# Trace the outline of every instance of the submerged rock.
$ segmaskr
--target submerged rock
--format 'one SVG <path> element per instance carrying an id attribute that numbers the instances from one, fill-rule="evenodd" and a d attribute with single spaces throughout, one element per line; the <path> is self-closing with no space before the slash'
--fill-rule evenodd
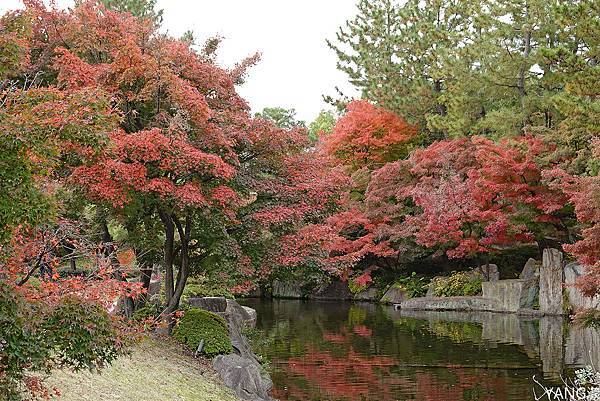
<path id="1" fill-rule="evenodd" d="M 272 382 L 268 375 L 263 371 L 258 363 L 253 359 L 247 358 L 234 354 L 228 355 L 219 355 L 213 359 L 213 367 L 219 374 L 225 385 L 233 390 L 238 397 L 244 400 L 255 401 L 270 401 L 274 400 L 267 394 L 272 387 Z"/>

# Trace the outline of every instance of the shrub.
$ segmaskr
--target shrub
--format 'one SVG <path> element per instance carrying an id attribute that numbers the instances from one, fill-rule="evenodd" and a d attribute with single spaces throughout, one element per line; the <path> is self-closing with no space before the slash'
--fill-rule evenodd
<path id="1" fill-rule="evenodd" d="M 586 309 L 579 312 L 575 315 L 574 322 L 584 327 L 591 327 L 596 329 L 600 329 L 600 311 L 596 309 Z"/>
<path id="2" fill-rule="evenodd" d="M 83 301 L 75 297 L 66 297 L 53 307 L 35 300 L 27 299 L 0 280 L 0 400 L 16 401 L 23 399 L 35 399 L 37 395 L 44 394 L 46 390 L 42 383 L 29 376 L 27 372 L 48 372 L 58 367 L 68 367 L 75 370 L 88 369 L 97 369 L 112 361 L 124 351 L 116 322 L 98 305 Z"/>
<path id="3" fill-rule="evenodd" d="M 106 311 L 96 304 L 84 303 L 76 298 L 72 297 L 64 300 L 42 324 L 44 331 L 48 334 L 53 346 L 53 358 L 58 366 L 67 366 L 75 370 L 90 369 L 101 367 L 117 358 L 122 352 L 119 343 L 119 334 L 115 328 L 114 323 Z"/>
<path id="4" fill-rule="evenodd" d="M 159 316 L 163 309 L 160 304 L 150 302 L 143 307 L 136 310 L 132 316 L 133 320 L 140 322 L 147 320 L 149 318 L 156 318 Z"/>
<path id="5" fill-rule="evenodd" d="M 173 332 L 174 338 L 183 343 L 193 350 L 197 349 L 201 341 L 204 340 L 204 344 L 203 353 L 209 356 L 214 356 L 220 354 L 227 354 L 233 352 L 233 348 L 229 338 L 227 324 L 223 318 L 213 313 L 197 308 L 189 308 L 185 313 L 176 327 Z"/>
<path id="6" fill-rule="evenodd" d="M 209 297 L 222 296 L 228 298 L 233 298 L 233 295 L 225 283 L 221 282 L 202 276 L 198 276 L 189 279 L 183 291 L 181 303 L 186 303 L 190 298 L 199 297 Z"/>
<path id="7" fill-rule="evenodd" d="M 468 274 L 464 272 L 457 272 L 446 278 L 439 278 L 430 284 L 435 286 L 434 292 L 436 296 L 440 297 L 459 296 L 471 296 L 480 294 L 482 290 L 482 277 L 472 277 Z"/>
<path id="8" fill-rule="evenodd" d="M 416 273 L 412 272 L 411 276 L 401 278 L 397 280 L 394 284 L 394 286 L 404 291 L 407 297 L 411 298 L 420 297 L 424 296 L 426 292 L 426 285 L 424 281 L 423 277 L 417 277 Z"/>

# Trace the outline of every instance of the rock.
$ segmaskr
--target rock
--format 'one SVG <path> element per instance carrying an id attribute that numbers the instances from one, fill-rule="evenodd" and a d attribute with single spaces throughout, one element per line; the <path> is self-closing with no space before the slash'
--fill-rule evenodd
<path id="1" fill-rule="evenodd" d="M 322 287 L 316 291 L 316 293 L 310 296 L 311 299 L 322 300 L 352 300 L 354 297 L 349 288 L 347 282 L 338 281 L 336 280 Z"/>
<path id="2" fill-rule="evenodd" d="M 252 308 L 241 306 L 234 300 L 221 297 L 199 297 L 189 299 L 190 306 L 206 310 L 217 314 L 223 317 L 226 321 L 228 325 L 229 336 L 233 346 L 237 353 L 244 357 L 257 359 L 253 353 L 250 345 L 243 333 L 244 327 L 255 327 L 257 315 L 256 311 Z"/>
<path id="3" fill-rule="evenodd" d="M 252 359 L 258 362 L 258 359 L 252 351 L 251 346 L 246 337 L 244 336 L 243 331 L 245 327 L 251 327 L 256 318 L 256 312 L 252 313 L 240 305 L 234 300 L 228 299 L 226 311 L 218 314 L 224 317 L 228 324 L 230 340 L 237 354 L 245 358 Z"/>
<path id="4" fill-rule="evenodd" d="M 272 387 L 272 382 L 268 376 L 263 374 L 260 366 L 255 360 L 242 357 L 238 355 L 232 354 L 230 355 L 219 355 L 213 359 L 213 367 L 219 374 L 225 385 L 233 390 L 238 397 L 244 400 L 255 401 L 270 401 L 274 400 L 267 394 Z"/>
<path id="5" fill-rule="evenodd" d="M 522 290 L 520 298 L 520 309 L 533 309 L 536 303 L 536 301 L 539 302 L 539 276 L 534 276 L 528 279 L 525 279 Z"/>
<path id="6" fill-rule="evenodd" d="M 563 285 L 563 255 L 559 250 L 547 248 L 543 252 L 543 261 L 540 270 L 540 287 L 539 302 L 541 312 L 547 315 L 560 315 L 564 313 L 563 308 L 563 297 L 562 293 Z"/>
<path id="7" fill-rule="evenodd" d="M 486 265 L 482 265 L 470 271 L 469 274 L 472 277 L 481 277 L 483 281 L 487 281 L 494 282 L 499 281 L 499 270 L 496 264 L 487 264 Z"/>
<path id="8" fill-rule="evenodd" d="M 428 297 L 414 298 L 401 302 L 400 305 L 401 310 L 420 310 L 443 311 L 494 311 L 499 310 L 499 304 L 493 299 L 487 299 L 482 297 L 468 296 L 456 296 L 454 297 Z"/>
<path id="9" fill-rule="evenodd" d="M 393 284 L 386 292 L 381 299 L 380 302 L 390 304 L 399 304 L 404 301 L 408 298 L 404 290 L 400 288 Z"/>
<path id="10" fill-rule="evenodd" d="M 565 291 L 566 291 L 570 306 L 572 307 L 574 312 L 580 310 L 593 308 L 600 309 L 600 295 L 593 298 L 586 297 L 581 293 L 579 289 L 574 286 L 579 277 L 585 274 L 585 267 L 575 262 L 573 262 L 566 265 L 564 270 L 565 284 Z"/>
<path id="11" fill-rule="evenodd" d="M 190 306 L 216 313 L 224 313 L 228 306 L 226 298 L 222 297 L 196 297 L 194 298 L 190 298 L 189 302 Z"/>
<path id="12" fill-rule="evenodd" d="M 540 271 L 540 263 L 536 260 L 532 258 L 530 258 L 526 263 L 519 277 L 521 279 L 529 279 L 533 277 L 539 277 Z"/>
<path id="13" fill-rule="evenodd" d="M 535 303 L 538 287 L 538 283 L 536 277 L 528 280 L 515 279 L 511 280 L 502 280 L 495 282 L 482 282 L 482 292 L 484 298 L 494 300 L 498 305 L 498 311 L 509 312 L 516 312 L 520 309 L 531 309 Z"/>
<path id="14" fill-rule="evenodd" d="M 148 289 L 147 298 L 150 299 L 151 297 L 160 293 L 162 282 L 161 280 L 154 280 L 150 282 Z"/>
<path id="15" fill-rule="evenodd" d="M 257 315 L 257 313 L 255 309 L 246 306 L 242 306 L 247 313 L 249 317 L 249 319 L 245 321 L 245 324 L 249 327 L 253 328 L 256 327 Z"/>
<path id="16" fill-rule="evenodd" d="M 354 300 L 359 301 L 369 301 L 371 302 L 378 301 L 378 289 L 375 287 L 370 287 L 354 295 Z"/>
<path id="17" fill-rule="evenodd" d="M 298 299 L 303 298 L 302 289 L 301 291 L 302 285 L 296 282 L 285 282 L 278 280 L 274 280 L 272 284 L 272 296 L 278 298 L 287 298 Z"/>

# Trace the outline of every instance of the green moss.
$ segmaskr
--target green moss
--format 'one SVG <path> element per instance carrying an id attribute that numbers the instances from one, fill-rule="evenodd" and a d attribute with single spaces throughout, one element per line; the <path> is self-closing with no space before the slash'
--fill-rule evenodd
<path id="1" fill-rule="evenodd" d="M 228 334 L 227 324 L 223 318 L 213 313 L 197 308 L 192 308 L 187 310 L 179 323 L 173 333 L 174 338 L 195 350 L 203 339 L 204 343 L 203 353 L 209 356 L 214 356 L 220 354 L 227 354 L 232 352 L 233 348 L 230 340 Z"/>
<path id="2" fill-rule="evenodd" d="M 435 296 L 441 297 L 458 296 L 474 296 L 480 294 L 482 290 L 482 279 L 479 277 L 472 277 L 463 272 L 452 273 L 451 277 L 440 278 L 430 284 L 435 286 L 434 290 Z"/>

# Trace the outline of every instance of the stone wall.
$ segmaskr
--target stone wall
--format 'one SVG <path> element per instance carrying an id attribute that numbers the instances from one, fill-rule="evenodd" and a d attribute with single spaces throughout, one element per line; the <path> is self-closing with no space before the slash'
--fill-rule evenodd
<path id="1" fill-rule="evenodd" d="M 494 282 L 482 282 L 483 297 L 496 300 L 499 305 L 499 311 L 508 312 L 516 312 L 520 309 L 533 307 L 537 290 L 537 280 L 533 279 L 524 279 L 502 280 Z"/>

